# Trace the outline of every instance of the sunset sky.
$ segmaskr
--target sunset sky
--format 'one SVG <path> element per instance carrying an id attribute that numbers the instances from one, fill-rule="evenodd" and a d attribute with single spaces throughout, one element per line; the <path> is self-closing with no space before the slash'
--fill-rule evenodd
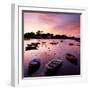
<path id="1" fill-rule="evenodd" d="M 80 14 L 60 13 L 53 13 L 37 12 L 24 12 L 24 33 L 29 32 L 35 32 L 35 33 L 39 30 L 43 31 L 43 33 L 50 33 L 63 35 L 64 34 L 68 36 L 71 36 L 80 37 Z"/>

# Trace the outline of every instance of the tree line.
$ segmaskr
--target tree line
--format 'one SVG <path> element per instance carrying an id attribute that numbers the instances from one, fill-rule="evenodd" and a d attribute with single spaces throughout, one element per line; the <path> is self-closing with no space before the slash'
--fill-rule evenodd
<path id="1" fill-rule="evenodd" d="M 25 33 L 24 36 L 24 40 L 33 39 L 73 39 L 79 41 L 80 41 L 80 38 L 75 37 L 73 36 L 74 37 L 69 37 L 65 35 L 59 35 L 57 34 L 55 35 L 51 33 L 43 33 L 43 31 L 38 30 L 36 33 L 32 32 Z"/>

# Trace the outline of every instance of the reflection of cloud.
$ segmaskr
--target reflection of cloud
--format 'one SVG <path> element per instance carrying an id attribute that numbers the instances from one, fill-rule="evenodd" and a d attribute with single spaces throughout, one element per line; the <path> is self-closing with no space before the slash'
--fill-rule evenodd
<path id="1" fill-rule="evenodd" d="M 25 26 L 24 31 L 27 32 L 27 31 L 32 32 L 30 31 L 36 32 L 38 29 L 43 31 L 45 32 L 52 33 L 56 34 L 54 33 L 61 34 L 72 35 L 77 36 L 77 33 L 79 37 L 80 25 L 80 14 L 64 14 L 50 13 L 43 13 L 39 12 L 41 13 L 33 12 L 25 12 L 24 15 L 24 28 Z"/>

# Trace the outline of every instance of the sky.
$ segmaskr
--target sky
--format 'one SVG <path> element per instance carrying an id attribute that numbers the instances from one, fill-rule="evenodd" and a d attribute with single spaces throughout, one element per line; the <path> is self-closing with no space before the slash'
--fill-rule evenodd
<path id="1" fill-rule="evenodd" d="M 55 35 L 57 34 L 62 35 L 72 36 L 76 37 L 80 37 L 80 14 L 68 13 L 54 13 L 46 12 L 48 13 L 44 12 L 26 12 L 25 10 L 24 15 L 24 33 L 31 32 L 37 33 L 36 32 L 39 30 L 44 32 L 42 33 L 51 33 Z"/>

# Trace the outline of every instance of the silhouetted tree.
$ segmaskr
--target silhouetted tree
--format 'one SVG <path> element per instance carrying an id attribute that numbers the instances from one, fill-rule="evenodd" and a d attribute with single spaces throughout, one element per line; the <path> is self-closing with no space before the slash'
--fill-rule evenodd
<path id="1" fill-rule="evenodd" d="M 77 38 L 73 36 L 71 37 L 69 37 L 65 35 L 57 35 L 59 34 L 55 35 L 50 33 L 42 33 L 43 31 L 38 30 L 36 33 L 36 34 L 33 32 L 29 32 L 24 34 L 24 39 L 27 40 L 31 38 L 38 39 L 72 39 L 78 41 L 80 41 L 80 38 Z"/>
<path id="2" fill-rule="evenodd" d="M 35 38 L 35 33 L 33 32 L 29 32 L 31 33 L 25 33 L 24 36 L 25 41 L 26 40 L 31 38 Z"/>
<path id="3" fill-rule="evenodd" d="M 38 30 L 36 33 L 38 35 L 42 34 L 43 31 Z"/>

